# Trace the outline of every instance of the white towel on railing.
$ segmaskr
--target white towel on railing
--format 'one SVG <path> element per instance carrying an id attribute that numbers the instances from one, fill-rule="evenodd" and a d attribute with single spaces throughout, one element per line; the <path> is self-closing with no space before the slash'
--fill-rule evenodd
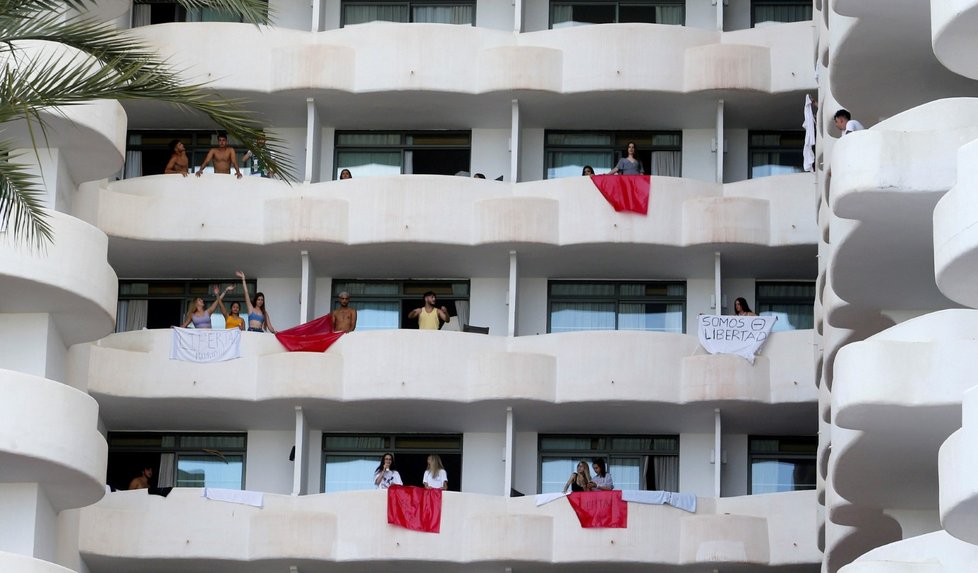
<path id="1" fill-rule="evenodd" d="M 248 505 L 260 508 L 263 508 L 263 493 L 250 491 L 215 488 L 203 488 L 202 497 L 213 500 Z"/>
<path id="2" fill-rule="evenodd" d="M 568 493 L 555 492 L 557 493 L 548 493 L 535 495 L 536 506 L 538 507 L 564 497 L 568 496 Z"/>
<path id="3" fill-rule="evenodd" d="M 666 504 L 688 512 L 696 513 L 696 496 L 691 494 L 662 491 L 652 491 L 626 490 L 622 492 L 622 500 L 628 502 L 659 505 Z"/>

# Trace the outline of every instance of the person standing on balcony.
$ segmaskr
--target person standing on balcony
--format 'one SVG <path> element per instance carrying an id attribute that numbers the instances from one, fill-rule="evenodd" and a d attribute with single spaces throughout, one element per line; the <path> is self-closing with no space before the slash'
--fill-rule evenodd
<path id="1" fill-rule="evenodd" d="M 352 179 L 352 175 L 349 169 L 345 168 L 341 170 L 339 177 L 340 180 Z"/>
<path id="2" fill-rule="evenodd" d="M 739 296 L 735 301 L 734 309 L 735 315 L 740 316 L 757 316 L 755 312 L 752 311 L 747 302 L 745 298 Z"/>
<path id="3" fill-rule="evenodd" d="M 154 473 L 153 467 L 144 467 L 140 475 L 132 479 L 127 490 L 148 489 L 150 486 L 150 481 L 153 477 Z"/>
<path id="4" fill-rule="evenodd" d="M 236 271 L 235 275 L 241 278 L 248 311 L 248 332 L 260 332 L 267 331 L 274 334 L 276 332 L 270 322 L 270 318 L 266 308 L 264 294 L 261 292 L 257 292 L 253 303 L 250 296 L 247 285 L 245 275 L 242 271 Z"/>
<path id="5" fill-rule="evenodd" d="M 164 170 L 164 174 L 180 174 L 184 177 L 188 177 L 189 160 L 186 154 L 184 145 L 179 139 L 174 139 L 169 144 L 171 156 Z"/>
<path id="6" fill-rule="evenodd" d="M 212 161 L 214 162 L 214 172 L 220 174 L 230 174 L 230 167 L 234 167 L 236 178 L 240 179 L 242 175 L 238 166 L 236 153 L 234 149 L 228 146 L 228 142 L 227 135 L 222 133 L 217 136 L 218 146 L 210 149 L 202 164 L 196 174 L 197 178 L 201 176 L 206 166 Z"/>
<path id="7" fill-rule="evenodd" d="M 582 176 L 591 176 L 595 175 L 594 169 L 589 165 L 585 165 L 582 170 Z"/>
<path id="8" fill-rule="evenodd" d="M 375 485 L 377 489 L 387 489 L 392 485 L 403 485 L 401 477 L 399 473 L 395 468 L 394 461 L 394 457 L 392 453 L 385 453 L 380 464 L 374 473 L 375 479 Z"/>
<path id="9" fill-rule="evenodd" d="M 562 491 L 565 494 L 569 489 L 573 492 L 581 492 L 590 490 L 592 481 L 590 471 L 586 462 L 582 460 L 577 465 L 576 472 L 572 473 L 569 478 Z"/>
<path id="10" fill-rule="evenodd" d="M 338 298 L 340 307 L 332 311 L 333 332 L 352 332 L 355 330 L 357 321 L 357 310 L 349 306 L 350 296 L 348 292 L 344 291 L 339 293 Z"/>
<path id="11" fill-rule="evenodd" d="M 605 460 L 602 458 L 597 458 L 593 460 L 593 469 L 595 474 L 590 483 L 590 489 L 595 490 L 614 490 L 614 485 L 611 474 L 607 472 L 607 468 Z"/>
<path id="12" fill-rule="evenodd" d="M 836 127 L 842 132 L 842 136 L 848 133 L 865 129 L 863 125 L 858 121 L 851 118 L 850 112 L 844 109 L 839 109 L 834 116 L 834 122 Z"/>
<path id="13" fill-rule="evenodd" d="M 426 489 L 447 489 L 447 473 L 443 466 L 440 456 L 436 454 L 428 455 L 427 462 L 427 468 L 423 476 L 423 484 Z"/>
<path id="14" fill-rule="evenodd" d="M 226 329 L 234 329 L 245 330 L 245 326 L 244 319 L 241 318 L 240 313 L 241 308 L 239 302 L 233 302 L 231 305 L 230 313 L 227 312 L 222 301 L 219 304 L 221 311 L 225 318 L 226 325 Z"/>
<path id="15" fill-rule="evenodd" d="M 433 291 L 424 292 L 424 306 L 413 310 L 408 315 L 408 320 L 418 319 L 418 328 L 422 330 L 440 330 L 442 323 L 449 321 L 448 312 L 446 306 L 436 307 L 437 301 L 436 295 Z"/>
<path id="16" fill-rule="evenodd" d="M 193 302 L 181 327 L 186 328 L 192 322 L 195 329 L 211 329 L 211 315 L 222 302 L 223 297 L 234 288 L 230 286 L 219 294 L 218 287 L 213 288 L 216 299 L 208 308 L 204 309 L 204 302 L 201 297 L 197 297 Z"/>
<path id="17" fill-rule="evenodd" d="M 636 146 L 634 142 L 627 143 L 627 157 L 622 157 L 614 168 L 608 174 L 640 175 L 644 175 L 644 167 L 641 161 L 635 157 L 636 150 Z"/>

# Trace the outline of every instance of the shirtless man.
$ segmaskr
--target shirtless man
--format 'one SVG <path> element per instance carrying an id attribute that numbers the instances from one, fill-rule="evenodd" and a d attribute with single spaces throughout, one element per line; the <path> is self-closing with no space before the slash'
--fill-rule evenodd
<path id="1" fill-rule="evenodd" d="M 144 489 L 148 489 L 150 480 L 153 476 L 154 471 L 152 467 L 145 467 L 139 476 L 133 478 L 128 487 L 129 490 Z"/>
<path id="2" fill-rule="evenodd" d="M 349 307 L 350 295 L 345 291 L 338 294 L 338 299 L 341 306 L 332 312 L 333 328 L 334 332 L 351 332 L 355 330 L 357 321 L 357 313 L 356 309 Z"/>
<path id="3" fill-rule="evenodd" d="M 433 291 L 429 291 L 424 294 L 424 307 L 417 308 L 411 311 L 408 315 L 408 319 L 418 319 L 418 329 L 439 330 L 443 322 L 448 322 L 449 318 L 447 308 L 443 306 L 439 307 L 434 306 L 437 304 L 436 295 Z"/>
<path id="4" fill-rule="evenodd" d="M 210 149 L 199 170 L 197 171 L 196 176 L 200 177 L 209 162 L 214 161 L 214 172 L 221 174 L 230 174 L 230 167 L 233 166 L 235 170 L 238 180 L 243 176 L 238 167 L 235 149 L 228 147 L 227 135 L 221 133 L 218 137 L 218 147 Z"/>
<path id="5" fill-rule="evenodd" d="M 185 147 L 181 141 L 174 139 L 169 144 L 169 148 L 171 152 L 171 156 L 164 170 L 164 174 L 180 174 L 184 177 L 188 177 L 189 160 L 185 152 Z"/>

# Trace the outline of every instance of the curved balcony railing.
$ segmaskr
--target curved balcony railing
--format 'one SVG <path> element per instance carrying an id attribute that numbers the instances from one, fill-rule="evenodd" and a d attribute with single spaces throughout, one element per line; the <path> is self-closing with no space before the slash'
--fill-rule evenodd
<path id="1" fill-rule="evenodd" d="M 623 24 L 573 27 L 520 34 L 467 26 L 376 22 L 320 33 L 223 23 L 169 24 L 137 28 L 134 33 L 156 47 L 178 67 L 188 69 L 193 78 L 211 81 L 217 89 L 257 93 L 334 91 L 354 93 L 413 91 L 470 94 L 526 90 L 569 93 L 633 90 L 676 94 L 720 89 L 745 90 L 770 94 L 815 89 L 811 72 L 813 23 L 802 22 L 723 33 L 689 27 L 648 24 Z M 646 65 L 649 53 L 657 54 L 657 66 Z M 192 56 L 201 52 L 213 55 L 202 60 Z"/>
<path id="2" fill-rule="evenodd" d="M 978 307 L 978 295 L 973 287 L 978 279 L 978 204 L 974 199 L 978 191 L 978 138 L 960 148 L 957 154 L 957 179 L 953 186 L 939 201 L 933 213 L 935 274 L 938 286 L 944 295 L 961 304 L 974 308 Z"/>
<path id="3" fill-rule="evenodd" d="M 961 540 L 973 544 L 978 544 L 978 479 L 975 472 L 976 460 L 972 449 L 978 438 L 978 386 L 966 391 L 962 406 L 962 428 L 952 434 L 940 448 L 939 459 L 941 524 L 948 533 Z"/>
<path id="4" fill-rule="evenodd" d="M 46 379 L 9 370 L 0 370 L 0 437 L 0 483 L 38 483 L 43 486 L 47 497 L 56 510 L 81 507 L 96 502 L 104 493 L 107 444 L 98 431 L 98 405 L 91 397 L 69 386 Z"/>
<path id="5" fill-rule="evenodd" d="M 431 243 L 468 246 L 529 243 L 555 246 L 628 243 L 682 247 L 693 245 L 744 244 L 771 247 L 816 245 L 818 230 L 807 209 L 815 192 L 814 179 L 806 173 L 756 179 L 724 185 L 689 179 L 656 176 L 652 184 L 648 216 L 615 212 L 587 177 L 518 183 L 498 182 L 459 177 L 420 175 L 364 178 L 290 187 L 277 180 L 210 175 L 200 178 L 165 175 L 143 177 L 110 183 L 101 189 L 85 191 L 81 211 L 94 212 L 92 222 L 111 237 L 147 241 L 222 241 L 248 246 L 295 242 L 316 242 L 362 245 L 389 243 Z M 228 204 L 249 205 L 230 218 L 226 213 Z M 444 213 L 452 213 L 451 217 L 430 217 L 433 203 Z"/>
<path id="6" fill-rule="evenodd" d="M 839 570 L 840 573 L 876 573 L 880 571 L 891 573 L 948 573 L 973 570 L 978 566 L 978 548 L 974 545 L 955 539 L 942 530 L 890 543 L 870 550 Z"/>
<path id="7" fill-rule="evenodd" d="M 167 404 L 191 404 L 200 399 L 223 400 L 222 412 L 238 414 L 243 421 L 252 411 L 268 424 L 273 418 L 286 428 L 292 412 L 264 408 L 259 404 L 278 401 L 301 402 L 308 411 L 328 410 L 335 402 L 393 405 L 401 401 L 422 401 L 451 410 L 453 418 L 469 408 L 478 413 L 480 403 L 505 401 L 543 410 L 554 404 L 616 401 L 631 411 L 656 403 L 677 405 L 752 402 L 762 409 L 768 406 L 812 408 L 818 397 L 812 374 L 813 346 L 812 331 L 772 333 L 753 365 L 737 356 L 702 354 L 695 335 L 615 331 L 570 333 L 510 338 L 441 331 L 398 330 L 357 332 L 344 336 L 325 353 L 287 353 L 271 334 L 242 333 L 241 358 L 209 365 L 168 359 L 171 334 L 167 329 L 114 334 L 95 343 L 73 347 L 71 354 L 72 385 L 86 388 L 102 404 L 102 416 L 110 423 L 134 423 L 139 427 L 151 427 L 153 417 L 165 420 L 174 410 L 139 413 L 149 417 L 129 420 L 130 405 L 143 400 L 167 399 Z M 423 420 L 430 412 L 404 412 L 398 416 Z"/>
<path id="8" fill-rule="evenodd" d="M 6 571 L 20 573 L 74 573 L 71 569 L 46 561 L 34 558 L 30 556 L 0 551 L 0 571 Z"/>
<path id="9" fill-rule="evenodd" d="M 117 277 L 107 261 L 108 242 L 104 233 L 80 220 L 60 212 L 48 211 L 49 218 L 53 231 L 54 241 L 42 249 L 36 251 L 8 240 L 0 244 L 0 288 L 5 300 L 3 310 L 8 313 L 50 313 L 54 318 L 64 342 L 69 345 L 98 338 L 112 332 L 115 318 L 118 287 Z"/>
<path id="10" fill-rule="evenodd" d="M 978 63 L 967 55 L 973 52 L 978 45 L 973 31 L 978 29 L 978 0 L 931 0 L 931 30 L 934 53 L 942 64 L 952 71 L 968 78 L 978 79 Z"/>
<path id="11" fill-rule="evenodd" d="M 816 566 L 821 556 L 815 545 L 816 507 L 814 492 L 797 492 L 733 498 L 700 498 L 695 515 L 667 506 L 629 504 L 627 529 L 583 529 L 568 503 L 562 499 L 536 508 L 533 497 L 509 498 L 447 492 L 443 497 L 440 534 L 417 533 L 386 524 L 387 497 L 384 491 L 352 492 L 303 496 L 265 495 L 263 509 L 202 499 L 199 489 L 175 489 L 166 499 L 137 492 L 118 492 L 81 511 L 80 551 L 86 561 L 121 568 L 138 564 L 151 567 L 183 558 L 242 564 L 259 560 L 270 566 L 278 561 L 343 562 L 409 562 L 436 566 L 454 563 L 517 563 L 535 564 L 605 563 L 700 567 L 750 563 L 758 567 Z"/>

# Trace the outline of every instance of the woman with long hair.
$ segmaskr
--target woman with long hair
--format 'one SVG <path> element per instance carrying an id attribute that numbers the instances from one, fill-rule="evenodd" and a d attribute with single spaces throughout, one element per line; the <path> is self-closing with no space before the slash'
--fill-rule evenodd
<path id="1" fill-rule="evenodd" d="M 593 469 L 595 474 L 591 481 L 591 489 L 596 490 L 614 490 L 614 485 L 611 474 L 607 472 L 607 468 L 605 460 L 602 458 L 597 458 L 593 460 Z"/>
<path id="2" fill-rule="evenodd" d="M 571 474 L 562 491 L 566 493 L 569 489 L 573 492 L 586 491 L 590 491 L 591 476 L 587 462 L 582 460 L 577 465 L 575 472 Z"/>
<path id="3" fill-rule="evenodd" d="M 236 271 L 236 275 L 241 278 L 248 311 L 248 326 L 247 330 L 251 332 L 260 332 L 267 331 L 274 334 L 276 332 L 270 322 L 270 318 L 265 303 L 265 298 L 263 292 L 257 292 L 253 303 L 250 296 L 247 285 L 245 275 L 242 271 Z"/>
<path id="4" fill-rule="evenodd" d="M 594 168 L 589 165 L 585 165 L 582 170 L 582 176 L 591 176 L 595 175 Z"/>
<path id="5" fill-rule="evenodd" d="M 748 304 L 745 298 L 739 296 L 735 301 L 734 309 L 735 315 L 740 316 L 758 316 L 751 309 Z"/>
<path id="6" fill-rule="evenodd" d="M 203 299 L 200 297 L 195 298 L 187 312 L 185 319 L 181 325 L 181 328 L 185 328 L 192 323 L 196 329 L 211 329 L 211 315 L 221 302 L 226 293 L 233 289 L 233 287 L 229 287 L 219 294 L 218 288 L 215 287 L 214 292 L 216 299 L 209 307 L 205 308 Z"/>
<path id="7" fill-rule="evenodd" d="M 423 484 L 425 488 L 436 489 L 447 489 L 447 473 L 438 454 L 433 454 L 428 456 L 427 461 L 427 468 L 423 476 Z"/>
<path id="8" fill-rule="evenodd" d="M 231 304 L 229 313 L 222 302 L 220 302 L 220 309 L 225 319 L 226 325 L 226 329 L 239 329 L 243 331 L 245 330 L 245 322 L 240 315 L 241 307 L 240 303 L 235 301 Z"/>
<path id="9" fill-rule="evenodd" d="M 635 157 L 636 150 L 636 146 L 634 142 L 628 142 L 626 151 L 627 156 L 620 159 L 617 164 L 608 174 L 640 175 L 644 175 L 644 167 L 641 161 Z"/>
<path id="10" fill-rule="evenodd" d="M 380 464 L 374 472 L 375 480 L 375 485 L 377 489 L 387 489 L 392 485 L 403 485 L 402 479 L 399 473 L 395 468 L 394 461 L 394 455 L 389 452 L 384 454 Z"/>

